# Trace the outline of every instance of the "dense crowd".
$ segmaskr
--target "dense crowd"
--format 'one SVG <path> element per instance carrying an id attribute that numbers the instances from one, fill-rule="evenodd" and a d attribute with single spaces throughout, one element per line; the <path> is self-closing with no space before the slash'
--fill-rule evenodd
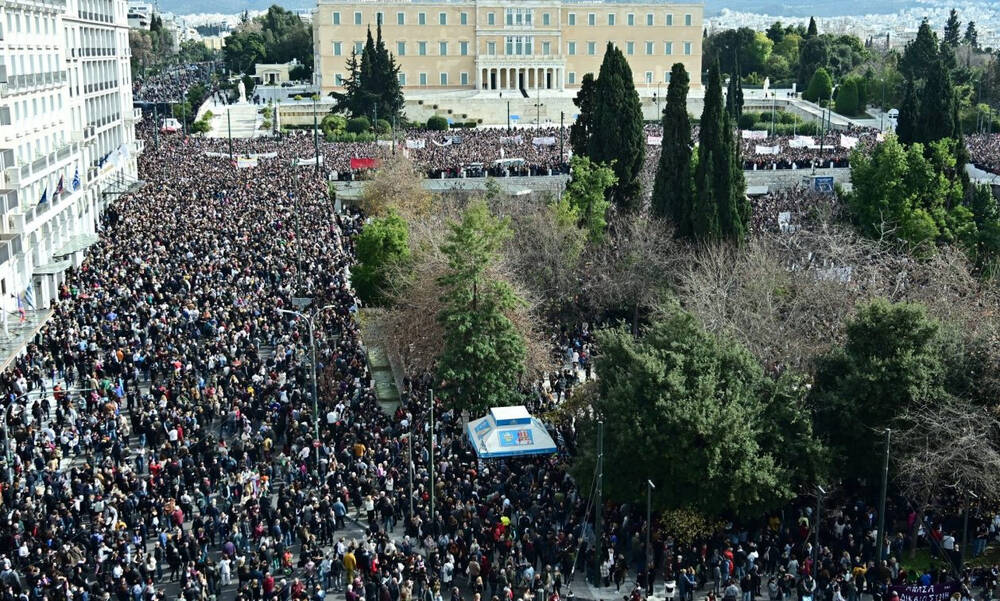
<path id="1" fill-rule="evenodd" d="M 195 84 L 205 84 L 209 80 L 215 66 L 210 63 L 199 63 L 164 69 L 156 74 L 143 78 L 136 78 L 133 82 L 133 100 L 137 102 L 166 103 L 180 102 L 185 97 L 188 90 Z"/>
<path id="2" fill-rule="evenodd" d="M 3 485 L 0 527 L 0 587 L 5 601 L 212 600 L 227 592 L 241 601 L 323 601 L 335 591 L 349 601 L 510 601 L 543 595 L 553 601 L 582 590 L 579 572 L 621 587 L 673 582 L 681 599 L 693 599 L 696 590 L 732 601 L 812 596 L 851 601 L 909 576 L 893 562 L 885 571 L 874 568 L 873 510 L 858 501 L 825 513 L 814 550 L 812 504 L 800 503 L 754 527 L 729 524 L 723 534 L 692 547 L 655 534 L 652 557 L 646 557 L 644 509 L 628 505 L 591 506 L 586 482 L 575 482 L 566 469 L 579 444 L 572 420 L 551 428 L 561 453 L 550 457 L 480 462 L 462 434 L 462 419 L 431 392 L 440 385 L 429 372 L 407 375 L 400 406 L 387 415 L 376 400 L 356 317 L 358 306 L 349 282 L 354 236 L 364 225 L 363 215 L 333 212 L 323 177 L 289 162 L 312 154 L 311 138 L 238 141 L 238 153 L 278 153 L 255 168 L 240 169 L 208 152 L 224 152 L 229 142 L 173 136 L 139 158 L 143 189 L 117 199 L 102 217 L 101 238 L 59 292 L 49 323 L 0 377 L 7 400 L 4 412 L 12 476 Z M 562 367 L 523 393 L 528 410 L 541 415 L 557 406 L 576 382 L 593 376 L 593 331 L 584 325 L 560 328 L 552 340 Z M 506 143 L 485 129 L 443 148 L 444 134 L 426 134 L 428 146 L 410 149 L 421 164 L 489 162 Z M 923 537 L 945 553 L 954 550 L 953 527 L 928 514 Z M 1000 520 L 978 515 L 972 522 L 978 547 L 997 535 Z M 304 319 L 288 313 L 303 296 L 311 299 L 315 341 Z M 315 343 L 319 381 L 316 413 L 310 391 L 310 343 Z M 996 572 L 969 573 L 969 586 L 995 586 Z M 810 202 L 805 198 L 768 200 L 777 211 Z M 591 523 L 600 510 L 606 527 L 598 541 Z M 547 145 L 532 160 L 549 167 L 552 147 Z M 891 551 L 898 558 L 906 543 L 897 536 Z M 916 520 L 902 508 L 889 508 L 898 517 Z M 466 155 L 451 155 L 457 147 L 478 149 Z"/>
<path id="3" fill-rule="evenodd" d="M 966 136 L 965 140 L 970 156 L 970 162 L 978 168 L 990 173 L 1000 175 L 1000 134 L 975 134 Z"/>

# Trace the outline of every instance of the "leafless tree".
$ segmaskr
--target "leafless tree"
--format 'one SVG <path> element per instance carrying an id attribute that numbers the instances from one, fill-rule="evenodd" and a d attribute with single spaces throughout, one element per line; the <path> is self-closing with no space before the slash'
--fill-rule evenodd
<path id="1" fill-rule="evenodd" d="M 670 227 L 661 220 L 640 216 L 613 216 L 609 223 L 608 233 L 602 243 L 591 249 L 581 265 L 581 278 L 586 299 L 597 312 L 628 308 L 632 314 L 632 331 L 637 335 L 640 316 L 654 308 L 669 291 L 669 275 L 675 272 L 682 258 Z"/>
<path id="2" fill-rule="evenodd" d="M 381 216 L 394 209 L 407 219 L 427 215 L 434 201 L 433 195 L 422 186 L 423 177 L 418 168 L 407 158 L 401 155 L 384 157 L 381 167 L 372 179 L 364 183 L 358 205 L 369 216 Z"/>
<path id="3" fill-rule="evenodd" d="M 945 399 L 919 406 L 903 417 L 904 428 L 894 436 L 895 478 L 900 489 L 913 505 L 918 513 L 912 536 L 915 544 L 916 528 L 929 508 L 954 507 L 948 500 L 958 498 L 966 506 L 969 497 L 977 497 L 983 501 L 996 502 L 1000 497 L 1000 491 L 996 484 L 1000 479 L 1000 416 L 996 408 L 982 407 L 961 399 Z"/>

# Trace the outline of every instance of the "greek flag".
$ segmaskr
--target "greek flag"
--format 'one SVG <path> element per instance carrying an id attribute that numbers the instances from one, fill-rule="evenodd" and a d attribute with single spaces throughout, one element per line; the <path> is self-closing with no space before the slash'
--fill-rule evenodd
<path id="1" fill-rule="evenodd" d="M 74 191 L 79 190 L 81 184 L 79 176 L 79 170 L 80 169 L 76 168 L 72 182 L 72 187 Z"/>
<path id="2" fill-rule="evenodd" d="M 24 293 L 25 303 L 30 309 L 35 310 L 35 305 L 33 291 L 33 286 L 29 283 Z"/>

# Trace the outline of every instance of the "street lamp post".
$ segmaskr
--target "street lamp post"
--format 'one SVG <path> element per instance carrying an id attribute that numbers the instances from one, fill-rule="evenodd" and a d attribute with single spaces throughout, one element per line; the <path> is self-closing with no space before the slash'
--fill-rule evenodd
<path id="1" fill-rule="evenodd" d="M 644 583 L 648 590 L 651 579 L 651 573 L 653 569 L 653 557 L 651 545 L 651 531 L 652 527 L 651 516 L 651 497 L 652 491 L 655 487 L 651 480 L 647 480 L 647 502 L 646 543 L 645 547 L 646 551 L 646 581 Z"/>
<path id="2" fill-rule="evenodd" d="M 317 383 L 316 366 L 316 343 L 314 333 L 314 318 L 324 311 L 336 306 L 331 304 L 322 307 L 317 310 L 311 315 L 306 315 L 301 312 L 293 310 L 278 308 L 276 310 L 281 313 L 294 315 L 307 321 L 309 333 L 311 352 L 311 380 L 314 426 L 314 437 L 317 442 L 320 440 L 319 425 Z M 317 466 L 319 461 L 319 453 L 317 448 L 316 455 Z"/>
<path id="3" fill-rule="evenodd" d="M 883 541 L 885 534 L 885 511 L 887 488 L 891 434 L 891 429 L 885 428 L 885 441 L 884 462 L 881 486 L 880 503 L 878 518 L 877 538 L 875 547 L 876 551 L 876 566 L 881 567 L 883 563 Z"/>

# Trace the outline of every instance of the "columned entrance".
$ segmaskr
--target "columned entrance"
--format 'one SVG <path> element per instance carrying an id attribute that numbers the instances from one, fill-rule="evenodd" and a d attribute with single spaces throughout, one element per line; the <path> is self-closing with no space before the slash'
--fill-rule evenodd
<path id="1" fill-rule="evenodd" d="M 479 79 L 483 90 L 516 90 L 523 89 L 527 91 L 548 90 L 562 90 L 565 80 L 564 66 L 551 64 L 543 66 L 533 64 L 483 66 L 483 63 L 491 63 L 498 62 L 495 57 L 490 56 L 488 60 L 479 59 Z"/>

